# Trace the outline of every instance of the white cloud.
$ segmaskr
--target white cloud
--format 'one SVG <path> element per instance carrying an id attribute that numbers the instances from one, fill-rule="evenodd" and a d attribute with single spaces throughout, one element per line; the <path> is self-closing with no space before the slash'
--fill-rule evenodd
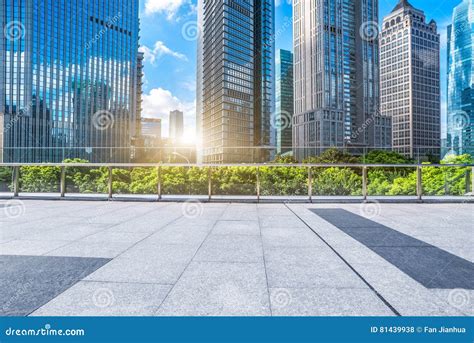
<path id="1" fill-rule="evenodd" d="M 162 14 L 162 13 L 166 14 L 167 18 L 170 20 L 174 18 L 176 14 L 183 5 L 189 4 L 189 0 L 146 0 L 145 7 L 145 14 L 150 15 L 155 13 Z"/>
<path id="2" fill-rule="evenodd" d="M 157 41 L 154 45 L 153 50 L 146 46 L 140 46 L 139 51 L 143 52 L 145 60 L 153 64 L 159 58 L 165 55 L 168 55 L 184 61 L 188 61 L 187 57 L 183 54 L 174 51 L 169 48 L 161 41 Z"/>
<path id="3" fill-rule="evenodd" d="M 192 141 L 195 137 L 195 119 L 196 107 L 195 102 L 186 102 L 182 101 L 175 96 L 168 90 L 161 88 L 154 88 L 147 94 L 143 94 L 143 109 L 142 116 L 148 118 L 162 118 L 162 134 L 164 137 L 168 136 L 169 124 L 169 112 L 173 110 L 181 110 L 184 114 L 185 138 Z"/>

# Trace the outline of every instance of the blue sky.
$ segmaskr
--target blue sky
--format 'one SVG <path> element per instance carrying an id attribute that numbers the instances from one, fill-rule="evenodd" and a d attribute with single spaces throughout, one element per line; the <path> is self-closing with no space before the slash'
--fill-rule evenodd
<path id="1" fill-rule="evenodd" d="M 144 116 L 163 118 L 163 136 L 168 136 L 168 115 L 169 111 L 177 108 L 185 112 L 185 135 L 189 143 L 193 141 L 195 134 L 195 96 L 196 62 L 196 46 L 195 33 L 197 13 L 196 6 L 197 0 L 140 0 L 141 36 L 141 48 L 145 53 Z M 441 63 L 443 104 L 443 110 L 445 107 L 444 103 L 446 64 L 446 26 L 450 23 L 452 8 L 462 0 L 409 0 L 412 5 L 425 11 L 428 20 L 435 19 L 442 37 Z M 275 0 L 276 6 L 276 30 L 282 27 L 286 18 L 292 18 L 291 0 Z M 277 48 L 292 50 L 292 32 L 290 28 L 284 30 L 280 30 L 276 40 Z M 380 19 L 391 11 L 399 0 L 379 0 Z"/>

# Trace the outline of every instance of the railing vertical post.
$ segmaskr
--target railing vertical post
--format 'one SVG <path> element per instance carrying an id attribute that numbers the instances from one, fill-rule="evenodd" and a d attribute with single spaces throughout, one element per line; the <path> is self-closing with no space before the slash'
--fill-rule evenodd
<path id="1" fill-rule="evenodd" d="M 474 196 L 474 167 L 472 167 L 471 170 L 471 191 L 473 194 Z"/>
<path id="2" fill-rule="evenodd" d="M 368 170 L 367 166 L 364 166 L 362 169 L 362 186 L 363 200 L 366 201 L 367 201 L 368 195 Z"/>
<path id="3" fill-rule="evenodd" d="M 312 203 L 312 192 L 313 194 L 312 187 L 312 171 L 311 167 L 308 167 L 308 194 L 309 202 Z"/>
<path id="4" fill-rule="evenodd" d="M 60 197 L 63 198 L 65 197 L 66 189 L 66 169 L 63 165 L 61 168 L 60 185 Z"/>
<path id="5" fill-rule="evenodd" d="M 471 170 L 467 169 L 465 175 L 465 194 L 471 193 L 470 192 L 470 179 L 471 179 L 470 175 L 470 171 Z"/>
<path id="6" fill-rule="evenodd" d="M 256 174 L 256 188 L 257 198 L 257 202 L 260 202 L 260 169 L 261 168 L 257 167 Z"/>
<path id="7" fill-rule="evenodd" d="M 417 178 L 416 189 L 417 197 L 418 201 L 422 201 L 423 192 L 422 179 L 422 168 L 421 166 L 417 166 Z"/>
<path id="8" fill-rule="evenodd" d="M 14 197 L 18 197 L 19 195 L 19 166 L 15 166 L 13 169 L 13 193 Z"/>
<path id="9" fill-rule="evenodd" d="M 113 171 L 112 167 L 109 167 L 108 170 L 108 199 L 111 200 L 113 195 L 113 175 L 112 171 Z"/>
<path id="10" fill-rule="evenodd" d="M 208 200 L 211 201 L 212 195 L 212 169 L 210 166 L 208 169 Z"/>
<path id="11" fill-rule="evenodd" d="M 161 169 L 161 165 L 157 167 L 158 181 L 157 189 L 158 195 L 158 200 L 159 202 L 162 198 L 162 180 Z"/>

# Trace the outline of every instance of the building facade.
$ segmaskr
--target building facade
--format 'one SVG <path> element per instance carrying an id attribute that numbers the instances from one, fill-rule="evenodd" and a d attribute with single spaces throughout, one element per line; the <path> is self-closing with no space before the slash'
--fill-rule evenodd
<path id="1" fill-rule="evenodd" d="M 391 13 L 384 18 L 381 40 L 381 114 L 392 117 L 392 143 L 394 151 L 415 159 L 420 160 L 440 156 L 440 128 L 440 39 L 435 21 L 427 22 L 423 11 L 416 9 L 406 0 L 400 0 Z"/>
<path id="2" fill-rule="evenodd" d="M 274 0 L 204 0 L 202 5 L 197 7 L 203 12 L 199 16 L 202 23 L 202 40 L 198 47 L 198 54 L 202 53 L 202 64 L 201 77 L 198 69 L 198 92 L 202 81 L 201 93 L 197 97 L 200 103 L 197 107 L 201 112 L 197 116 L 202 133 L 202 161 L 210 163 L 251 162 L 264 161 L 269 158 L 268 146 L 270 145 L 270 126 L 271 114 L 274 108 Z"/>
<path id="3" fill-rule="evenodd" d="M 202 130 L 203 118 L 203 94 L 202 96 L 203 88 L 203 30 L 204 0 L 198 0 L 197 5 L 197 24 L 198 28 L 197 45 L 197 54 L 196 77 L 196 157 L 197 163 L 203 163 L 203 134 Z"/>
<path id="4" fill-rule="evenodd" d="M 184 128 L 184 123 L 183 112 L 176 110 L 170 112 L 169 121 L 169 137 L 171 141 L 178 141 L 182 140 L 183 136 Z"/>
<path id="5" fill-rule="evenodd" d="M 276 105 L 275 118 L 272 119 L 276 130 L 276 138 L 277 154 L 281 155 L 292 151 L 292 128 L 294 100 L 293 87 L 293 55 L 290 51 L 282 50 L 277 51 L 276 66 Z"/>
<path id="6" fill-rule="evenodd" d="M 162 120 L 158 118 L 142 118 L 141 123 L 141 136 L 143 140 L 143 144 L 145 148 L 154 147 L 159 147 L 162 143 Z"/>
<path id="7" fill-rule="evenodd" d="M 295 0 L 293 5 L 294 33 L 294 95 L 295 99 L 293 129 L 293 141 L 295 157 L 300 160 L 317 155 L 329 147 L 349 148 L 356 153 L 368 148 L 381 148 L 389 145 L 390 129 L 390 119 L 379 115 L 379 68 L 378 15 L 378 0 L 325 1 Z"/>
<path id="8" fill-rule="evenodd" d="M 447 36 L 448 40 L 447 53 L 448 64 L 447 81 L 447 92 L 448 96 L 447 103 L 447 133 L 446 146 L 443 146 L 445 153 L 463 154 L 467 153 L 474 157 L 474 66 L 473 62 L 474 44 L 474 4 L 473 0 L 464 0 L 453 9 L 452 24 L 448 26 Z"/>
<path id="9" fill-rule="evenodd" d="M 136 72 L 138 41 L 138 18 L 139 0 L 112 0 L 105 2 L 81 0 L 44 1 L 40 0 L 5 0 L 0 3 L 0 25 L 6 33 L 0 37 L 0 104 L 2 140 L 2 160 L 6 162 L 58 162 L 66 158 L 78 157 L 97 162 L 126 161 L 130 159 L 130 138 L 134 134 L 136 103 Z"/>
<path id="10" fill-rule="evenodd" d="M 138 52 L 137 57 L 137 76 L 136 81 L 137 79 L 136 94 L 136 111 L 135 120 L 136 124 L 135 131 L 135 137 L 140 137 L 142 132 L 142 127 L 141 129 L 142 121 L 142 106 L 143 98 L 142 100 L 143 88 L 144 66 L 144 52 Z"/>

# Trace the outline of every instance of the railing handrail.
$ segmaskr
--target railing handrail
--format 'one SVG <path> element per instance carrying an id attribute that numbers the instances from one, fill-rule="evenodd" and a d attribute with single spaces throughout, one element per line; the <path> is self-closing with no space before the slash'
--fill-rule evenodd
<path id="1" fill-rule="evenodd" d="M 415 168 L 419 167 L 423 168 L 428 167 L 474 167 L 474 164 L 368 164 L 356 163 L 352 164 L 342 163 L 334 163 L 336 164 L 326 163 L 321 164 L 315 163 L 287 163 L 283 164 L 277 163 L 252 163 L 230 164 L 219 164 L 177 163 L 0 163 L 0 167 L 74 167 L 97 168 L 103 167 L 112 168 L 136 168 L 171 167 L 188 167 L 207 168 L 230 167 L 284 167 L 315 168 L 365 168 Z"/>

